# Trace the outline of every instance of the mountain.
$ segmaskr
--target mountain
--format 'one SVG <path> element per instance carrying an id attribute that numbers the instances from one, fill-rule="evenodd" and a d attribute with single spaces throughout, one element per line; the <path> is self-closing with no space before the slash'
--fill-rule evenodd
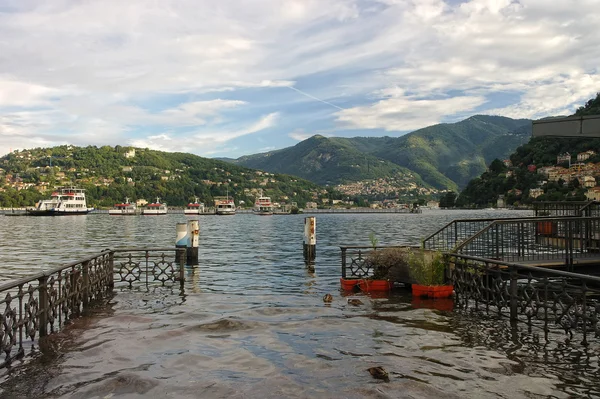
<path id="1" fill-rule="evenodd" d="M 460 122 L 430 126 L 397 138 L 391 137 L 328 138 L 316 135 L 291 147 L 265 153 L 245 156 L 232 161 L 237 164 L 267 171 L 295 175 L 320 184 L 337 184 L 396 176 L 401 176 L 405 181 L 427 187 L 455 190 L 466 185 L 469 180 L 483 172 L 491 160 L 507 156 L 517 147 L 527 141 L 531 133 L 531 121 L 527 119 L 514 119 L 497 116 L 477 115 Z"/>
<path id="2" fill-rule="evenodd" d="M 58 185 L 74 184 L 86 189 L 90 203 L 94 206 L 109 207 L 127 197 L 133 200 L 144 198 L 149 201 L 159 197 L 171 206 L 183 206 L 196 197 L 208 204 L 212 204 L 214 196 L 232 196 L 239 205 L 241 200 L 251 206 L 261 189 L 276 202 L 296 202 L 300 207 L 317 196 L 336 199 L 335 193 L 328 192 L 314 183 L 288 175 L 267 173 L 228 163 L 184 153 L 173 153 L 120 146 L 86 147 L 60 146 L 51 148 L 40 148 L 14 152 L 0 158 L 0 207 L 31 206 L 40 199 L 48 196 L 47 191 Z"/>

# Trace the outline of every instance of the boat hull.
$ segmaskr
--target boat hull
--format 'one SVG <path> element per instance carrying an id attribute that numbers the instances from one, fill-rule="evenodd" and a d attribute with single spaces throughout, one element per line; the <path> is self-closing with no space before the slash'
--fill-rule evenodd
<path id="1" fill-rule="evenodd" d="M 235 210 L 231 209 L 219 209 L 214 212 L 218 215 L 235 215 Z"/>
<path id="2" fill-rule="evenodd" d="M 66 211 L 58 211 L 53 209 L 47 210 L 39 210 L 27 210 L 27 215 L 32 216 L 59 216 L 82 215 L 86 215 L 93 210 L 88 210 Z"/>

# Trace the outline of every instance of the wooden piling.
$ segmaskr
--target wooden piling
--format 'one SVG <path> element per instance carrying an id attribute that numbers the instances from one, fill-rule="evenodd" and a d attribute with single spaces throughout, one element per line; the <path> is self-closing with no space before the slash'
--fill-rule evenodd
<path id="1" fill-rule="evenodd" d="M 303 253 L 305 262 L 311 262 L 315 260 L 316 256 L 316 217 L 306 217 L 304 221 L 304 234 Z"/>
<path id="2" fill-rule="evenodd" d="M 199 234 L 199 220 L 190 220 L 187 224 L 187 244 L 186 257 L 188 265 L 198 265 L 198 256 Z"/>

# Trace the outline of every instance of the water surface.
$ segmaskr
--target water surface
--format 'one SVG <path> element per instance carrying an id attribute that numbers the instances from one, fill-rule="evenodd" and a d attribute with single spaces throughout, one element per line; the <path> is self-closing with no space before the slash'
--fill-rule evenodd
<path id="1" fill-rule="evenodd" d="M 169 289 L 119 291 L 108 305 L 80 319 L 48 341 L 46 355 L 4 374 L 0 383 L 0 396 L 99 398 L 111 397 L 238 398 L 350 398 L 447 397 L 500 398 L 593 397 L 600 395 L 597 349 L 567 342 L 563 332 L 553 332 L 550 344 L 540 340 L 540 333 L 477 314 L 453 311 L 453 301 L 416 301 L 403 289 L 380 299 L 353 293 L 364 305 L 352 307 L 339 289 L 340 265 L 339 245 L 370 245 L 369 235 L 373 232 L 381 245 L 418 245 L 423 237 L 455 218 L 530 216 L 530 212 L 426 211 L 422 214 L 330 214 L 317 216 L 317 257 L 314 274 L 306 269 L 302 257 L 303 216 L 200 216 L 200 266 L 188 268 L 184 295 Z M 175 239 L 175 223 L 187 221 L 183 214 L 160 217 L 112 217 L 105 214 L 54 218 L 0 217 L 0 279 L 6 280 L 82 258 L 103 249 L 139 246 L 173 246 Z M 373 379 L 366 369 L 382 365 L 390 374 L 390 382 Z M 323 303 L 322 296 L 330 292 L 335 298 L 331 304 Z"/>

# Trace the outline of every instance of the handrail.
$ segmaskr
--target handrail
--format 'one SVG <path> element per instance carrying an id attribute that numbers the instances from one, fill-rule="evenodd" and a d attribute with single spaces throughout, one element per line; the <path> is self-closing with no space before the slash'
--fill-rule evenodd
<path id="1" fill-rule="evenodd" d="M 444 255 L 452 257 L 457 257 L 478 262 L 487 263 L 491 263 L 523 270 L 536 273 L 542 271 L 547 274 L 551 274 L 562 277 L 578 279 L 585 279 L 585 280 L 600 284 L 600 277 L 591 275 L 574 273 L 566 271 L 544 268 L 517 263 L 493 259 L 479 257 L 457 253 L 452 253 L 444 253 Z"/>

